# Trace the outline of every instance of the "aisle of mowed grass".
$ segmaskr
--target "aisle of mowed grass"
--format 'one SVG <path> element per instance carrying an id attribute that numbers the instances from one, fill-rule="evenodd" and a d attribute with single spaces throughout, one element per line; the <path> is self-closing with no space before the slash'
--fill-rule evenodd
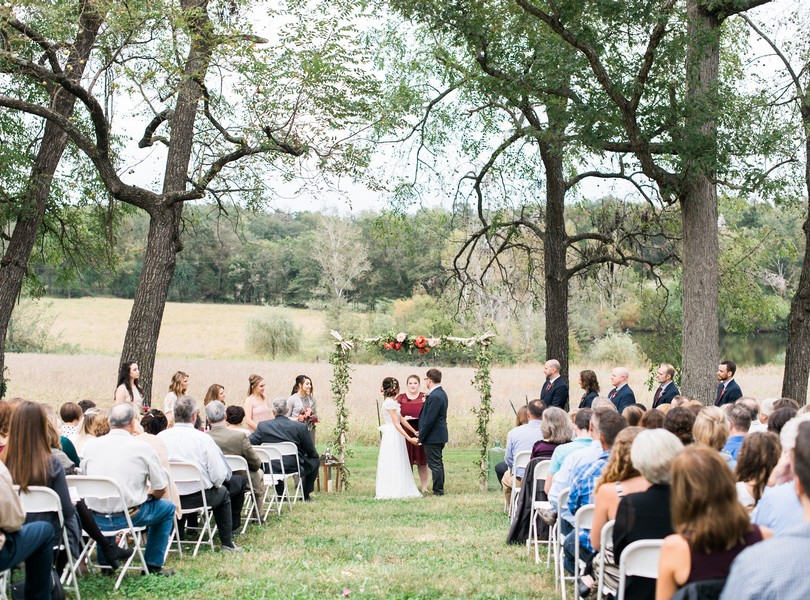
<path id="1" fill-rule="evenodd" d="M 334 494 L 315 493 L 313 502 L 297 505 L 262 527 L 254 526 L 236 542 L 247 550 L 242 555 L 202 550 L 196 559 L 186 552 L 181 560 L 173 552 L 167 564 L 178 572 L 172 578 L 144 577 L 129 573 L 118 592 L 113 592 L 113 580 L 99 575 L 81 578 L 82 598 L 328 598 L 414 598 L 555 598 L 552 575 L 544 564 L 536 566 L 523 546 L 507 546 L 505 542 L 508 526 L 500 493 L 478 491 L 474 449 L 449 449 L 444 453 L 447 476 L 446 496 L 399 501 L 374 501 L 377 447 L 355 447 L 349 462 L 352 484 L 346 493 Z"/>

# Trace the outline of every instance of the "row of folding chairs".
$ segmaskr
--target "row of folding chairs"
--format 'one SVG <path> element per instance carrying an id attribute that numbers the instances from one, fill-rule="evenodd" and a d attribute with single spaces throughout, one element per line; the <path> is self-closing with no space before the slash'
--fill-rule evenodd
<path id="1" fill-rule="evenodd" d="M 574 533 L 576 542 L 574 546 L 574 562 L 576 575 L 567 575 L 564 568 L 564 538 L 560 529 L 561 515 L 551 529 L 548 542 L 537 541 L 536 512 L 532 512 L 533 535 L 527 542 L 535 545 L 535 560 L 539 563 L 538 543 L 547 543 L 547 566 L 552 555 L 554 559 L 555 591 L 560 591 L 562 599 L 566 600 L 568 583 L 573 583 L 573 599 L 578 597 L 578 583 L 585 565 L 580 556 L 579 532 L 592 527 L 595 507 L 592 503 L 579 508 L 575 516 Z M 604 567 L 600 570 L 597 586 L 596 600 L 602 600 L 609 591 L 619 600 L 624 600 L 627 577 L 634 576 L 657 579 L 659 558 L 663 540 L 658 539 L 632 541 L 623 551 L 619 563 L 619 584 L 617 590 L 609 589 L 605 586 Z M 613 531 L 615 522 L 611 520 L 604 525 L 600 533 L 600 563 L 606 565 L 606 551 L 612 547 Z M 571 488 L 566 488 L 559 495 L 559 507 L 567 504 Z M 546 508 L 545 504 L 535 500 L 538 508 Z M 538 475 L 535 482 L 545 478 Z"/>

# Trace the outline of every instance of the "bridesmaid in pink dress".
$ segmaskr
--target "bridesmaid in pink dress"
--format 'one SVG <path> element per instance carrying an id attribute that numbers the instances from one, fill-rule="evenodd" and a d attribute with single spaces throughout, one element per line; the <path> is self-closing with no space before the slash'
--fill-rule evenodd
<path id="1" fill-rule="evenodd" d="M 405 392 L 398 395 L 395 400 L 400 403 L 402 416 L 406 418 L 414 429 L 418 430 L 418 419 L 425 401 L 425 396 L 420 390 L 420 379 L 418 375 L 410 375 L 407 380 Z M 428 489 L 429 470 L 428 470 L 424 448 L 420 445 L 406 444 L 411 468 L 417 464 L 422 493 L 426 493 Z"/>

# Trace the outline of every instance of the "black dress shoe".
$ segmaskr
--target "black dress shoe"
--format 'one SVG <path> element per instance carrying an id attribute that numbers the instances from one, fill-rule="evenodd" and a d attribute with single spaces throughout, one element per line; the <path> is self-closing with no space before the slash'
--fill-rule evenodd
<path id="1" fill-rule="evenodd" d="M 120 565 L 120 561 L 126 562 L 126 561 L 134 552 L 134 548 L 123 548 L 111 542 L 102 548 L 99 548 L 104 557 L 107 564 L 111 567 L 112 571 L 116 571 Z"/>
<path id="2" fill-rule="evenodd" d="M 588 598 L 592 592 L 592 588 L 583 583 L 579 583 L 578 590 L 578 594 L 580 598 Z"/>

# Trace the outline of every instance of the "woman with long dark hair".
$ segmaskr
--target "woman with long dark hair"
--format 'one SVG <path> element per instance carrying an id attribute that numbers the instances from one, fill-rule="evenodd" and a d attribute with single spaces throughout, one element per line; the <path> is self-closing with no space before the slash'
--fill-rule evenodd
<path id="1" fill-rule="evenodd" d="M 81 500 L 74 506 L 68 491 L 64 468 L 58 457 L 51 452 L 51 445 L 60 438 L 49 420 L 46 408 L 40 404 L 24 400 L 13 411 L 8 444 L 0 457 L 10 472 L 13 481 L 24 493 L 32 486 L 45 486 L 55 491 L 60 499 L 63 516 L 73 556 L 78 557 L 81 532 L 77 515 L 81 518 L 82 527 L 96 541 L 108 564 L 114 568 L 118 568 L 118 560 L 132 555 L 132 549 L 119 548 L 111 538 L 106 538 L 99 530 L 91 514 Z M 40 513 L 28 515 L 26 522 L 46 520 L 52 524 L 55 531 L 59 532 L 59 523 L 56 514 Z"/>
<path id="2" fill-rule="evenodd" d="M 752 511 L 761 498 L 770 476 L 779 461 L 781 453 L 780 441 L 777 435 L 771 432 L 754 432 L 745 436 L 737 460 L 735 473 L 737 481 L 736 486 L 738 500 L 747 510 Z"/>
<path id="3" fill-rule="evenodd" d="M 305 375 L 298 375 L 295 380 L 291 395 L 288 399 L 288 417 L 305 423 L 312 439 L 313 443 L 315 442 L 315 430 L 318 419 L 315 407 L 314 392 L 314 388 L 311 379 Z"/>
<path id="4" fill-rule="evenodd" d="M 593 400 L 598 397 L 600 389 L 597 377 L 594 371 L 590 370 L 582 370 L 579 375 L 579 386 L 585 391 L 578 408 L 591 408 Z"/>
<path id="5" fill-rule="evenodd" d="M 143 410 L 143 392 L 139 383 L 140 371 L 137 363 L 133 361 L 127 361 L 120 365 L 114 398 L 114 403 L 131 402 L 135 405 L 139 412 Z"/>

